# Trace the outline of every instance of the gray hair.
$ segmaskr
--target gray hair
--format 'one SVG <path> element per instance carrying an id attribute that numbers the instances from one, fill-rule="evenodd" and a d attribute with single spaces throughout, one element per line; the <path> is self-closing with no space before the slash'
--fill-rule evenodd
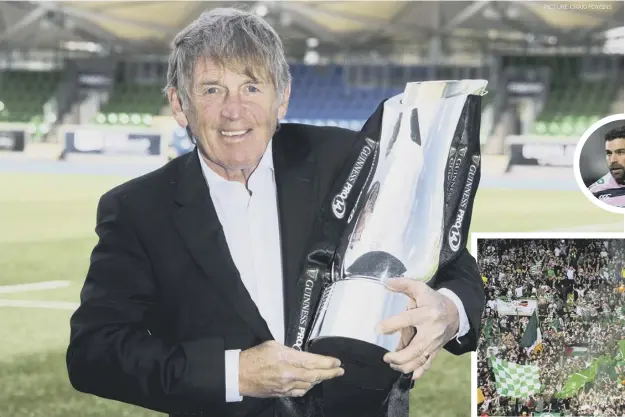
<path id="1" fill-rule="evenodd" d="M 289 68 L 284 52 L 282 42 L 275 30 L 263 19 L 253 13 L 233 8 L 216 8 L 204 12 L 193 22 L 176 35 L 172 43 L 168 69 L 166 90 L 172 87 L 176 88 L 184 108 L 189 104 L 190 89 L 193 78 L 194 67 L 198 59 L 207 58 L 223 68 L 227 68 L 233 65 L 242 65 L 248 75 L 256 75 L 254 71 L 262 71 L 262 75 L 271 79 L 279 97 L 282 97 L 291 79 Z"/>

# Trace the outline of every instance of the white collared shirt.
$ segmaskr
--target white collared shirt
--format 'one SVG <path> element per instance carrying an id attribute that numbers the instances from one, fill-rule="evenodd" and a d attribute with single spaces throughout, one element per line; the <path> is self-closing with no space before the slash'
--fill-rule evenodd
<path id="1" fill-rule="evenodd" d="M 199 154 L 203 173 L 210 190 L 210 194 L 219 220 L 222 225 L 230 253 L 248 292 L 268 326 L 275 340 L 284 344 L 283 281 L 276 187 L 274 174 L 271 141 L 266 150 L 258 166 L 248 179 L 248 189 L 240 182 L 226 180 L 214 172 Z M 239 401 L 243 398 L 238 394 L 239 350 L 226 351 L 226 401 Z"/>
<path id="2" fill-rule="evenodd" d="M 244 185 L 239 182 L 227 180 L 215 173 L 206 163 L 198 150 L 202 169 L 217 215 L 222 226 L 231 255 L 245 286 L 276 341 L 284 344 L 283 282 L 277 197 L 271 140 L 257 168 L 248 179 L 249 192 Z M 242 401 L 239 391 L 239 358 L 240 350 L 225 350 L 225 363 L 226 402 Z M 455 293 L 444 288 L 437 291 L 452 300 L 458 310 L 460 318 L 459 330 L 456 339 L 468 333 L 470 326 L 462 303 Z"/>

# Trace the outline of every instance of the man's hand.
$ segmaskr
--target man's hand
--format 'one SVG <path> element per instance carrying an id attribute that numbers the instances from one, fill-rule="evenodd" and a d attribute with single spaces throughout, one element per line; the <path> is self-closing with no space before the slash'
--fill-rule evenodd
<path id="1" fill-rule="evenodd" d="M 240 352 L 239 361 L 239 392 L 241 396 L 258 397 L 262 398 L 287 396 L 294 397 L 304 396 L 312 386 L 323 381 L 344 375 L 344 371 L 340 366 L 340 361 L 336 358 L 303 352 L 290 348 L 272 340 Z"/>
<path id="2" fill-rule="evenodd" d="M 386 281 L 387 288 L 393 291 L 402 292 L 410 297 L 410 303 L 406 311 L 385 320 L 378 324 L 377 331 L 382 334 L 390 334 L 401 330 L 400 342 L 396 352 L 387 353 L 384 357 L 384 361 L 390 364 L 392 368 L 403 373 L 414 372 L 412 380 L 419 379 L 430 367 L 443 346 L 455 336 L 459 329 L 459 313 L 454 303 L 447 297 L 430 288 L 427 284 L 407 278 L 397 278 Z"/>

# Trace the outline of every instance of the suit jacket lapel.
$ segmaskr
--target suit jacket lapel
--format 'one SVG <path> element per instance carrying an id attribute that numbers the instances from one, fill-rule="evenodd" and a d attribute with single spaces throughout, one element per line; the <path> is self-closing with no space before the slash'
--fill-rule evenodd
<path id="1" fill-rule="evenodd" d="M 191 255 L 207 276 L 211 278 L 242 319 L 264 340 L 269 340 L 273 339 L 266 323 L 262 317 L 242 281 L 229 251 L 221 223 L 220 223 L 210 196 L 209 190 L 203 176 L 197 150 L 188 154 L 179 174 L 176 195 L 176 202 L 178 206 L 174 214 L 174 222 Z"/>
<path id="2" fill-rule="evenodd" d="M 285 335 L 288 330 L 290 320 L 297 320 L 297 317 L 291 317 L 293 313 L 297 311 L 296 300 L 296 285 L 307 247 L 318 199 L 318 179 L 315 173 L 316 161 L 310 149 L 308 138 L 299 137 L 293 138 L 286 137 L 283 131 L 279 131 L 274 137 L 273 148 L 274 164 L 277 192 L 282 255 Z"/>

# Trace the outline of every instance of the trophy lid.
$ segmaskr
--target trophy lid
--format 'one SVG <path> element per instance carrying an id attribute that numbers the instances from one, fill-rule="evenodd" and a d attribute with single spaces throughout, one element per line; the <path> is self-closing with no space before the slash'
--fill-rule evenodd
<path id="1" fill-rule="evenodd" d="M 415 82 L 407 83 L 403 95 L 404 99 L 401 101 L 407 105 L 413 105 L 417 99 L 434 100 L 451 97 L 459 95 L 485 95 L 488 81 L 479 79 L 466 79 L 464 80 L 453 80 L 435 81 Z"/>

